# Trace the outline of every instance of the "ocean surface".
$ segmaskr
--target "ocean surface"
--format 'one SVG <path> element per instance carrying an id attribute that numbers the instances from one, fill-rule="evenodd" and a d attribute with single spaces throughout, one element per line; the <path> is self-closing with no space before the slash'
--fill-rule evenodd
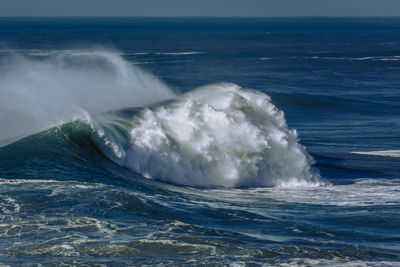
<path id="1" fill-rule="evenodd" d="M 74 265 L 97 266 L 171 265 L 178 266 L 400 266 L 400 18 L 0 18 L 0 266 L 60 266 Z"/>

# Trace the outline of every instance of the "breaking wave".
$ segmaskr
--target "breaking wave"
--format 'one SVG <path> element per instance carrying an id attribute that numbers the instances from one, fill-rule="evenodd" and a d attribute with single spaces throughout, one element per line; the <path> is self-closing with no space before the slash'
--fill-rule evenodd
<path id="1" fill-rule="evenodd" d="M 200 187 L 239 187 L 319 185 L 323 184 L 318 175 L 312 168 L 313 159 L 299 143 L 296 131 L 288 129 L 283 113 L 273 105 L 266 94 L 256 91 L 242 88 L 235 84 L 223 83 L 202 87 L 183 95 L 175 100 L 154 106 L 132 111 L 129 116 L 115 113 L 103 115 L 94 119 L 95 128 L 99 130 L 102 141 L 106 140 L 107 146 L 101 146 L 104 153 L 118 163 L 146 177 L 184 185 Z"/>
<path id="2" fill-rule="evenodd" d="M 39 61 L 34 61 L 19 57 L 13 58 L 3 73 L 0 82 L 0 89 L 2 93 L 0 123 L 5 126 L 0 134 L 0 140 L 22 136 L 74 120 L 79 120 L 90 125 L 93 131 L 91 138 L 101 152 L 117 164 L 145 177 L 181 185 L 213 188 L 217 187 L 316 186 L 325 184 L 312 166 L 314 161 L 303 146 L 299 144 L 297 132 L 288 128 L 283 112 L 273 105 L 269 96 L 258 91 L 242 88 L 236 84 L 224 83 L 205 86 L 182 95 L 176 95 L 155 77 L 133 66 L 115 53 L 103 51 L 96 51 L 77 54 L 61 54 Z"/>

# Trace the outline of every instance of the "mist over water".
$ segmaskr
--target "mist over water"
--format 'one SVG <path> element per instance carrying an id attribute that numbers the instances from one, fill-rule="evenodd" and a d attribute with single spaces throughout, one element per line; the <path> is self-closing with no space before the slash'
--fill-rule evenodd
<path id="1" fill-rule="evenodd" d="M 70 53 L 59 53 L 49 57 L 37 59 L 28 58 L 17 54 L 4 59 L 0 63 L 0 124 L 3 128 L 0 132 L 0 140 L 22 136 L 49 128 L 75 119 L 89 120 L 89 116 L 106 111 L 127 107 L 144 106 L 154 102 L 172 98 L 176 95 L 155 76 L 132 65 L 117 54 L 113 52 L 99 50 L 93 51 Z"/>

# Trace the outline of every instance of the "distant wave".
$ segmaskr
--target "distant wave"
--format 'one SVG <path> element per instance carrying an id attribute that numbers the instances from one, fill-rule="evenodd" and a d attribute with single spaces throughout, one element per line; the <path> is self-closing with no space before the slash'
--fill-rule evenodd
<path id="1" fill-rule="evenodd" d="M 377 156 L 392 157 L 400 157 L 400 150 L 384 150 L 380 151 L 358 151 L 350 152 L 354 154 L 367 155 Z"/>
<path id="2" fill-rule="evenodd" d="M 127 55 L 164 55 L 177 55 L 175 56 L 184 55 L 190 55 L 203 54 L 206 52 L 192 51 L 182 51 L 178 52 L 125 52 L 122 54 Z"/>
<path id="3" fill-rule="evenodd" d="M 336 60 L 355 61 L 400 61 L 400 56 L 376 56 L 356 57 L 344 57 L 324 56 L 291 56 L 286 58 L 301 59 L 310 59 L 331 60 Z M 279 59 L 279 57 L 262 57 L 258 59 L 260 60 L 264 60 Z"/>
<path id="4" fill-rule="evenodd" d="M 39 49 L 0 49 L 0 53 L 11 54 L 20 54 L 32 56 L 45 57 L 61 54 L 73 56 L 71 55 L 78 55 L 83 54 L 91 52 L 87 50 L 73 49 L 51 49 L 47 50 Z M 139 56 L 144 55 L 173 55 L 177 56 L 184 55 L 189 55 L 204 54 L 204 52 L 196 51 L 189 51 L 167 52 L 131 52 L 113 51 L 112 53 L 116 55 L 135 55 Z"/>
<path id="5" fill-rule="evenodd" d="M 156 62 L 148 61 L 132 61 L 134 62 L 130 62 L 134 65 L 142 65 L 149 64 L 153 64 Z"/>
<path id="6" fill-rule="evenodd" d="M 125 51 L 121 54 L 126 55 L 134 55 L 138 56 L 155 55 L 172 55 L 176 56 L 187 55 L 192 55 L 203 54 L 206 52 L 194 51 L 187 51 L 169 52 L 133 52 L 129 52 Z"/>
<path id="7" fill-rule="evenodd" d="M 191 51 L 187 51 L 185 52 L 156 52 L 153 54 L 162 55 L 191 55 L 198 54 L 202 54 L 205 52 Z"/>
<path id="8" fill-rule="evenodd" d="M 400 61 L 400 56 L 368 56 L 364 57 L 309 57 L 312 58 L 316 58 L 332 60 L 339 60 L 358 61 L 364 61 L 368 60 L 373 61 Z"/>
<path id="9" fill-rule="evenodd" d="M 347 60 L 362 61 L 366 60 L 377 61 L 399 61 L 400 59 L 400 57 L 398 56 L 369 56 L 365 57 L 320 57 L 324 59 L 339 60 Z"/>

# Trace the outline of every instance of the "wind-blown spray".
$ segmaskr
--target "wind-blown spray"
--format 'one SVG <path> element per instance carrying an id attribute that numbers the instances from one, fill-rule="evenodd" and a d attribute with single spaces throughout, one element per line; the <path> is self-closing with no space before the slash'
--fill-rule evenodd
<path id="1" fill-rule="evenodd" d="M 43 60 L 33 60 L 17 55 L 2 62 L 0 70 L 0 140 L 22 136 L 43 130 L 56 125 L 76 119 L 88 119 L 89 115 L 125 107 L 144 106 L 153 102 L 173 98 L 174 94 L 156 77 L 132 65 L 115 53 L 104 51 L 90 51 L 75 53 L 62 53 L 54 55 Z"/>

